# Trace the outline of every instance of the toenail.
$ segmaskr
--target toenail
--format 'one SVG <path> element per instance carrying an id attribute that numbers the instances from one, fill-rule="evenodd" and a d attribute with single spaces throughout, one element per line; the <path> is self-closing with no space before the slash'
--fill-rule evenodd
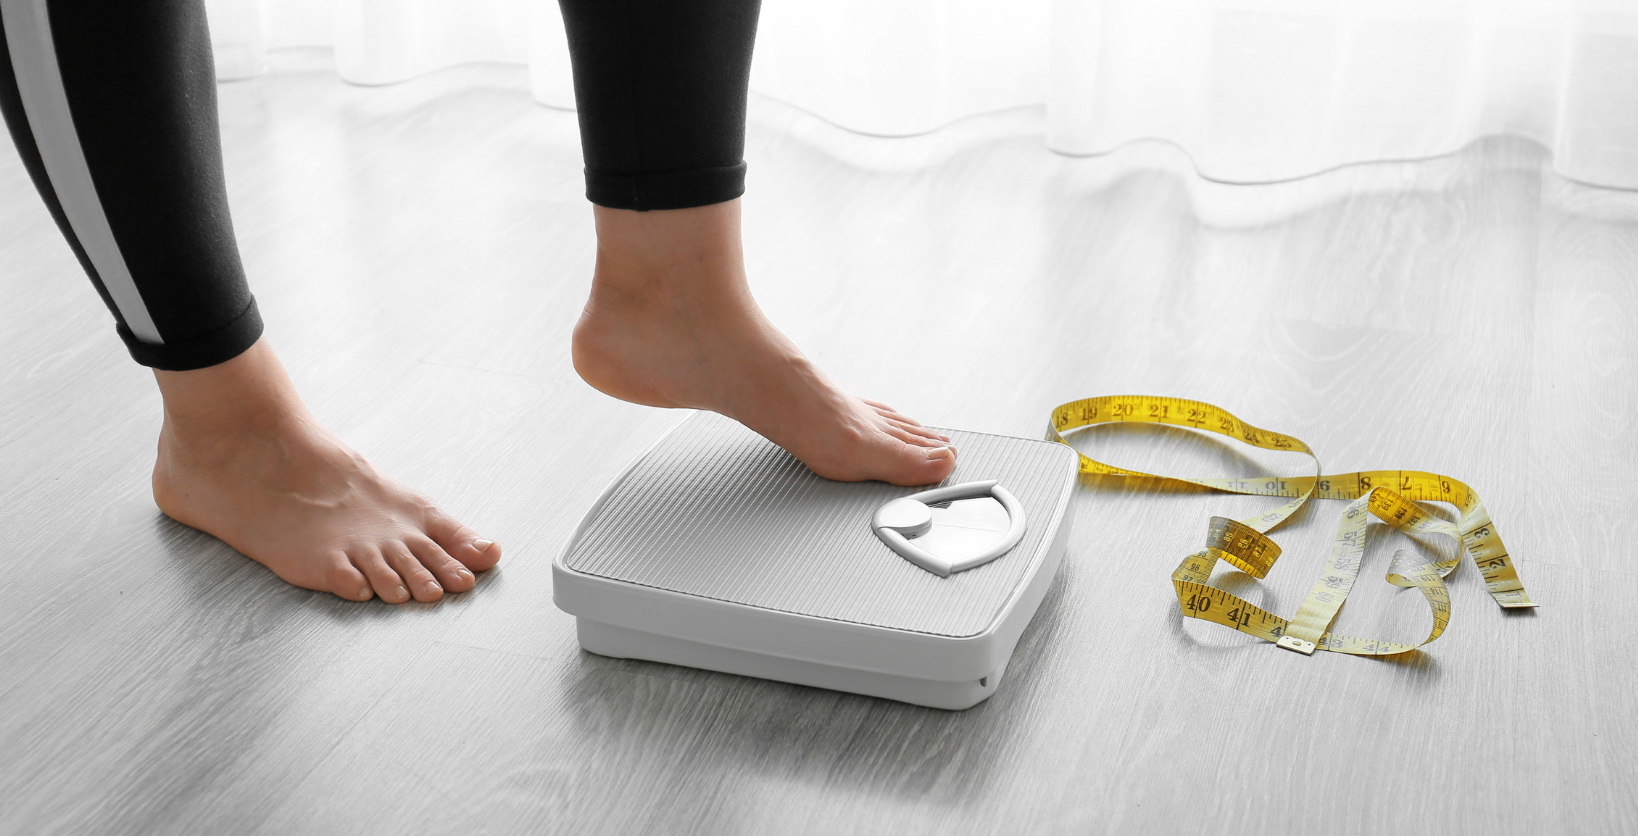
<path id="1" fill-rule="evenodd" d="M 403 598 L 408 596 L 407 590 L 402 585 L 395 587 L 394 598 Z"/>
<path id="2" fill-rule="evenodd" d="M 941 460 L 950 456 L 953 454 L 953 448 L 945 447 L 932 449 L 927 455 L 928 460 Z"/>
<path id="3" fill-rule="evenodd" d="M 473 541 L 471 545 L 480 553 L 485 552 L 493 545 L 494 541 L 487 539 L 478 539 Z"/>
<path id="4" fill-rule="evenodd" d="M 474 574 L 466 568 L 462 567 L 457 569 L 457 574 L 462 578 L 469 581 L 474 580 Z"/>

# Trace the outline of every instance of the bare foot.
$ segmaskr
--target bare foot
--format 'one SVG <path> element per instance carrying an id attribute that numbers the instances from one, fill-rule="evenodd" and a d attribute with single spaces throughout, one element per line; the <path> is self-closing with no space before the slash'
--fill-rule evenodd
<path id="1" fill-rule="evenodd" d="M 190 372 L 155 371 L 165 398 L 165 415 L 153 477 L 154 498 L 162 511 L 177 521 L 213 534 L 292 584 L 361 601 L 378 595 L 388 603 L 438 600 L 446 591 L 465 592 L 475 584 L 473 572 L 491 568 L 500 558 L 501 548 L 437 509 L 429 500 L 385 477 L 319 425 L 303 405 L 285 371 L 265 341 L 226 363 Z"/>
<path id="2" fill-rule="evenodd" d="M 574 332 L 573 355 L 576 370 L 590 385 L 617 398 L 650 406 L 703 408 L 732 417 L 790 452 L 820 476 L 841 481 L 879 480 L 905 486 L 931 484 L 946 478 L 955 466 L 955 452 L 948 439 L 884 405 L 845 394 L 764 317 L 746 284 L 739 232 L 739 200 L 691 209 L 641 212 L 595 207 L 599 247 L 592 293 Z"/>

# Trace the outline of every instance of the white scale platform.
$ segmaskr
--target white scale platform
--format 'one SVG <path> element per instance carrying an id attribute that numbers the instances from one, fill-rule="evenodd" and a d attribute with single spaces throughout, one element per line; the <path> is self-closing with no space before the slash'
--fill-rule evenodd
<path id="1" fill-rule="evenodd" d="M 1073 450 L 1057 443 L 946 429 L 959 453 L 957 468 L 945 485 L 994 479 L 1009 492 L 1025 515 L 1027 527 L 1019 544 L 994 561 L 941 578 L 891 550 L 872 528 L 873 515 L 886 503 L 927 489 L 822 480 L 782 450 L 730 419 L 700 411 L 662 438 L 605 490 L 554 564 L 554 602 L 576 618 L 580 645 L 604 656 L 643 659 L 864 694 L 945 709 L 969 708 L 995 693 L 1019 637 L 1033 616 L 1061 561 L 1069 531 L 1078 460 Z M 910 542 L 951 559 L 983 551 L 1004 538 L 1010 515 L 995 499 L 986 497 L 933 506 L 933 530 Z"/>

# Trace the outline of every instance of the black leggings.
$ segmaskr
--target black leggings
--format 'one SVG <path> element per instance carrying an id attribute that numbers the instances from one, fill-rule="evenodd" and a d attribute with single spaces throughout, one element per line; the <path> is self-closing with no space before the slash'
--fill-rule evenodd
<path id="1" fill-rule="evenodd" d="M 0 108 L 21 158 L 57 224 L 115 318 L 119 334 L 138 363 L 159 369 L 188 370 L 214 365 L 239 355 L 260 337 L 263 325 L 241 267 L 227 203 L 219 143 L 212 54 L 202 0 L 0 0 Z M 760 0 L 559 0 L 569 38 L 589 200 L 600 206 L 641 211 L 702 206 L 734 199 L 744 192 L 743 144 L 748 77 Z"/>

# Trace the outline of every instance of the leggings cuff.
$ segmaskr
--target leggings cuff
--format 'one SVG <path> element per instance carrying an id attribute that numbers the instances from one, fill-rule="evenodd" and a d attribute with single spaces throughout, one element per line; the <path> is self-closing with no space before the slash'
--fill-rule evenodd
<path id="1" fill-rule="evenodd" d="M 745 189 L 746 163 L 742 162 L 733 166 L 687 170 L 652 174 L 618 175 L 586 171 L 587 199 L 601 207 L 639 211 L 683 209 L 720 203 L 743 196 Z"/>
<path id="2" fill-rule="evenodd" d="M 244 310 L 232 321 L 224 327 L 203 335 L 157 345 L 140 341 L 122 322 L 117 327 L 118 332 L 134 359 L 140 364 L 155 369 L 171 371 L 188 371 L 219 364 L 240 355 L 259 339 L 263 331 L 263 322 L 253 297 Z"/>

